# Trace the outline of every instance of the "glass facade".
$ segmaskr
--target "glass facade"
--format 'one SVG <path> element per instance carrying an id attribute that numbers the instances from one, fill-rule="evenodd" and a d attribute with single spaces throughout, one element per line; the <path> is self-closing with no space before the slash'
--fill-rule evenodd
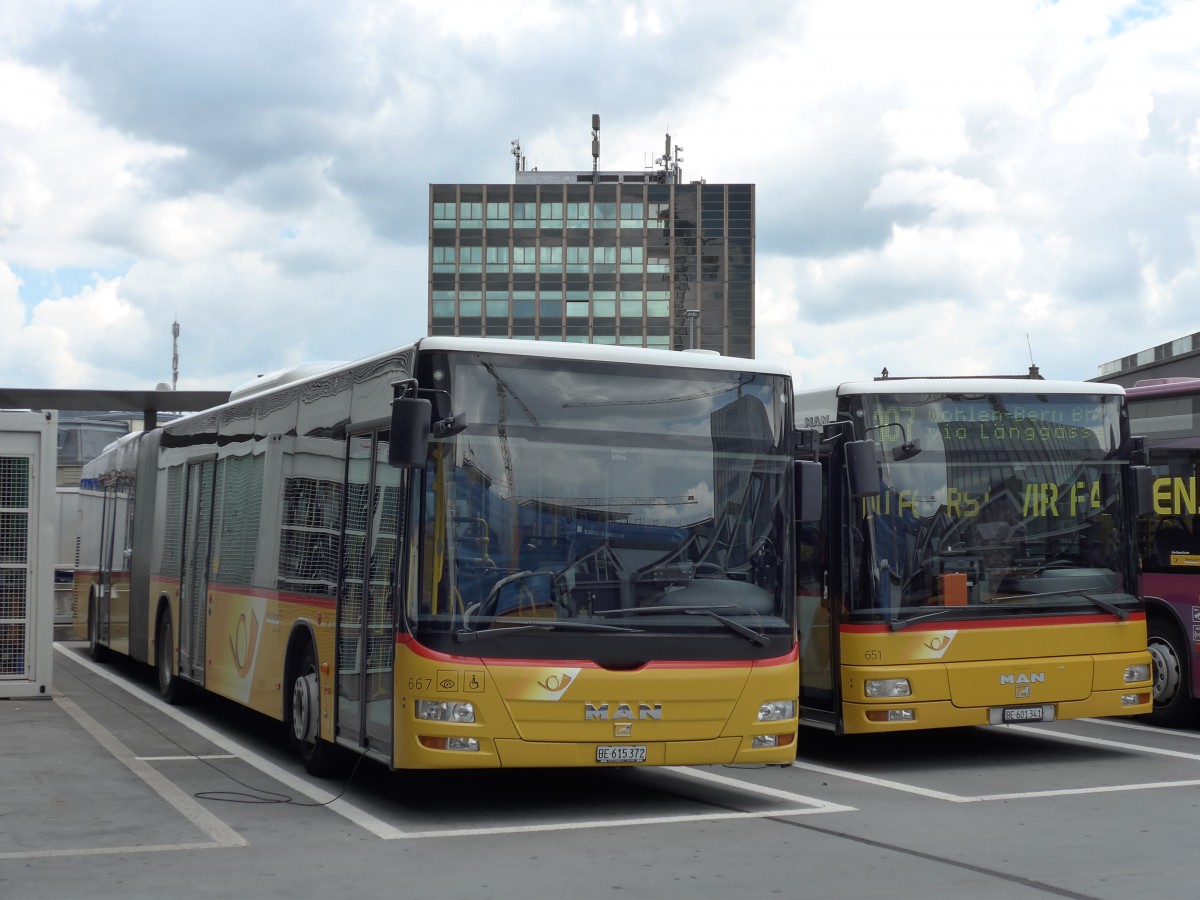
<path id="1" fill-rule="evenodd" d="M 563 181 L 498 185 L 430 185 L 429 227 L 428 333 L 610 344 L 680 350 L 693 346 L 747 359 L 754 356 L 754 186 L 749 184 L 659 184 L 652 175 L 603 175 L 593 185 L 591 173 L 563 174 Z M 684 313 L 699 311 L 693 327 Z"/>
<path id="2" fill-rule="evenodd" d="M 1146 366 L 1151 366 L 1194 355 L 1200 348 L 1200 331 L 1174 340 L 1100 365 L 1098 380 L 1116 380 L 1109 377 Z M 1171 372 L 1170 375 L 1183 375 L 1183 372 Z"/>

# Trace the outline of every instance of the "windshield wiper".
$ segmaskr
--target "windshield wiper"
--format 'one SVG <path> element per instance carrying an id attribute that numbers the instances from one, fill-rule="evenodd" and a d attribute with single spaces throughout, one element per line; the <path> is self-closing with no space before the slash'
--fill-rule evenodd
<path id="1" fill-rule="evenodd" d="M 1082 589 L 998 596 L 993 599 L 994 603 L 1060 596 L 1081 596 L 1122 621 L 1129 619 L 1129 611 Z M 889 630 L 897 631 L 915 623 L 941 617 L 953 612 L 965 612 L 968 608 L 959 606 L 937 608 L 926 613 L 902 619 L 898 617 L 888 621 Z M 968 607 L 973 613 L 985 611 L 992 613 L 1016 610 L 1011 606 L 994 606 L 989 605 Z"/>
<path id="2" fill-rule="evenodd" d="M 902 629 L 914 623 L 941 617 L 952 612 L 963 612 L 965 608 L 958 606 L 951 606 L 949 607 L 942 607 L 929 612 L 903 619 L 898 616 L 888 621 L 889 630 L 894 632 Z"/>
<path id="3" fill-rule="evenodd" d="M 495 627 L 482 631 L 460 629 L 454 633 L 455 641 L 464 642 L 499 636 L 539 631 L 542 632 L 557 631 L 643 633 L 643 629 L 595 623 L 571 622 L 545 622 L 501 627 Z"/>
<path id="4" fill-rule="evenodd" d="M 1042 598 L 1056 596 L 1077 596 L 1085 598 L 1096 606 L 1113 615 L 1123 621 L 1129 619 L 1129 611 L 1097 596 L 1088 590 L 1080 589 L 1063 590 L 1037 593 L 1000 596 L 994 598 L 996 602 Z"/>
<path id="5" fill-rule="evenodd" d="M 635 616 L 681 614 L 690 615 L 707 615 L 720 623 L 733 632 L 751 642 L 754 646 L 761 647 L 767 644 L 767 636 L 743 624 L 720 614 L 717 610 L 733 611 L 745 613 L 749 611 L 733 605 L 719 606 L 659 606 L 597 611 L 592 614 L 598 616 L 631 615 Z"/>

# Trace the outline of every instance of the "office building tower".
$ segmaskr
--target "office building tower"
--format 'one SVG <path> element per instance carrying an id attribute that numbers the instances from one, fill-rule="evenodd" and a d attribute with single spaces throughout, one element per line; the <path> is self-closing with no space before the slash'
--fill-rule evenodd
<path id="1" fill-rule="evenodd" d="M 653 171 L 598 171 L 598 117 L 593 118 L 593 170 L 589 172 L 546 172 L 526 169 L 516 141 L 512 149 L 517 158 L 515 184 L 434 184 L 429 187 L 429 333 L 626 345 L 679 350 L 696 347 L 732 356 L 754 357 L 754 185 L 682 182 L 679 153 L 667 136 L 666 153 Z"/>

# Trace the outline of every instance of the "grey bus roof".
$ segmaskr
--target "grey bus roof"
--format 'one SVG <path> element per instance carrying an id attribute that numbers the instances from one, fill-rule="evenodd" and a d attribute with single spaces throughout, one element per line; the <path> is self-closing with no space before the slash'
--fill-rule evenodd
<path id="1" fill-rule="evenodd" d="M 856 394 L 873 395 L 965 393 L 972 394 L 1002 393 L 1007 394 L 1063 394 L 1120 395 L 1124 393 L 1124 388 L 1116 384 L 1080 381 L 1064 381 L 977 377 L 956 378 L 912 378 L 849 382 L 806 390 L 797 389 L 796 394 L 823 393 L 833 390 L 837 397 Z"/>
<path id="2" fill-rule="evenodd" d="M 419 343 L 421 349 L 461 350 L 490 353 L 505 353 L 544 358 L 568 359 L 692 368 L 723 371 L 749 371 L 790 376 L 789 370 L 781 365 L 737 357 L 728 357 L 709 352 L 697 351 L 676 351 L 594 344 L 465 337 L 434 336 L 422 339 Z"/>
<path id="3" fill-rule="evenodd" d="M 355 369 L 388 359 L 415 347 L 419 351 L 436 350 L 514 355 L 529 358 L 594 361 L 641 366 L 660 366 L 711 371 L 752 372 L 791 378 L 789 370 L 781 365 L 702 351 L 674 351 L 592 344 L 446 336 L 433 336 L 349 362 L 304 364 L 263 375 L 261 382 L 257 379 L 241 386 L 229 394 L 220 406 L 239 403 L 279 388 L 296 386 L 349 369 Z M 210 411 L 202 408 L 198 413 Z"/>

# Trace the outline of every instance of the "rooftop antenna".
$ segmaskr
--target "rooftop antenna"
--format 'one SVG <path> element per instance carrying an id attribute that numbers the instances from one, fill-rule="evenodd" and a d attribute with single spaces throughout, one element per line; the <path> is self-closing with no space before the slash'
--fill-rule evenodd
<path id="1" fill-rule="evenodd" d="M 591 122 L 592 136 L 592 141 L 591 150 L 593 161 L 593 183 L 595 182 L 598 168 L 598 162 L 600 151 L 599 139 L 600 119 L 599 114 L 593 114 Z"/>
<path id="2" fill-rule="evenodd" d="M 656 165 L 662 166 L 661 170 L 657 174 L 659 183 L 667 183 L 669 176 L 671 153 L 671 137 L 668 131 L 665 138 L 665 148 L 664 155 L 655 160 Z"/>
<path id="3" fill-rule="evenodd" d="M 173 350 L 172 357 L 172 383 L 171 390 L 175 391 L 177 388 L 179 365 L 178 340 L 180 332 L 180 326 L 176 318 L 173 322 L 172 327 Z"/>
<path id="4" fill-rule="evenodd" d="M 668 183 L 679 184 L 682 180 L 680 164 L 684 161 L 680 155 L 683 149 L 677 145 L 673 147 L 669 131 L 665 136 L 664 155 L 655 160 L 656 165 L 661 166 L 661 170 L 657 172 L 659 183 Z"/>
<path id="5" fill-rule="evenodd" d="M 1040 371 L 1034 360 L 1029 333 L 1026 333 L 1026 337 L 1030 360 L 1029 373 L 1028 377 L 1031 379 L 1041 379 Z"/>
<path id="6" fill-rule="evenodd" d="M 526 158 L 522 153 L 519 138 L 511 142 L 511 152 L 515 159 L 515 172 L 519 173 L 525 170 Z"/>

